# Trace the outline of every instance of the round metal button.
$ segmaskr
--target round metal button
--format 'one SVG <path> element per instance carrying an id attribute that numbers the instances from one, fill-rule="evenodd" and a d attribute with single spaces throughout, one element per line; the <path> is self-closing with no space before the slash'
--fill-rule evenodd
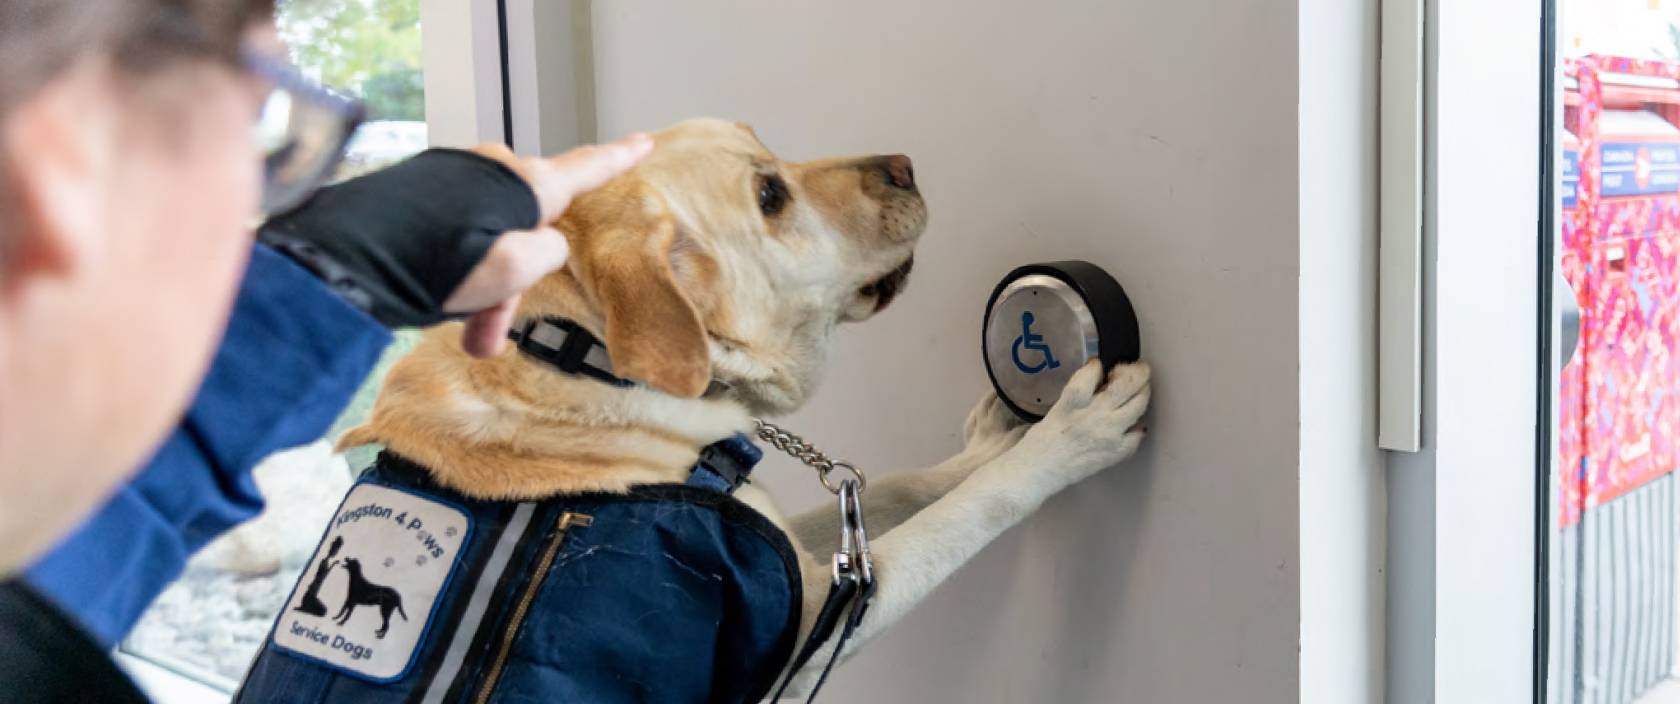
<path id="1" fill-rule="evenodd" d="M 1069 378 L 1092 358 L 1099 358 L 1107 369 L 1122 361 L 1135 361 L 1139 355 L 1136 317 L 1122 289 L 1106 272 L 1087 262 L 1072 261 L 1024 266 L 1012 271 L 995 289 L 987 307 L 982 336 L 983 354 L 989 375 L 1001 399 L 1018 415 L 1029 422 L 1041 419 L 1057 401 Z"/>
<path id="2" fill-rule="evenodd" d="M 1047 275 L 1030 275 L 1018 279 L 1007 286 L 994 303 L 986 332 L 987 362 L 991 373 L 1002 393 L 1022 409 L 1036 416 L 1043 416 L 1058 398 L 1069 377 L 1088 360 L 1098 356 L 1100 348 L 1097 326 L 1089 308 L 1070 285 Z"/>

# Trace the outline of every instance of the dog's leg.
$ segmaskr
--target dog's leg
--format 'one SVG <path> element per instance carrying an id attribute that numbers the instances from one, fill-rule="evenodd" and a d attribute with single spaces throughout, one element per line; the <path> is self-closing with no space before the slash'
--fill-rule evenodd
<path id="1" fill-rule="evenodd" d="M 870 481 L 864 498 L 865 522 L 872 534 L 881 536 L 941 497 L 965 479 L 978 467 L 994 459 L 1015 445 L 1025 433 L 1027 426 L 997 398 L 995 393 L 988 392 L 971 411 L 964 425 L 964 450 L 939 464 L 925 469 L 898 473 Z M 832 503 L 826 502 L 817 508 L 791 518 L 787 526 L 804 547 L 820 553 L 832 552 L 839 542 L 839 512 Z M 845 478 L 843 470 L 837 477 Z"/>
<path id="2" fill-rule="evenodd" d="M 878 587 L 874 601 L 841 657 L 897 621 L 993 539 L 1037 509 L 1045 500 L 1067 487 L 1134 454 L 1145 432 L 1135 426 L 1145 411 L 1150 398 L 1149 367 L 1142 363 L 1116 367 L 1102 390 L 1100 365 L 1090 364 L 1071 378 L 1060 400 L 1043 421 L 1031 427 L 1013 447 L 973 471 L 969 478 L 871 544 Z M 802 564 L 806 586 L 802 627 L 809 628 L 825 597 L 831 574 L 827 555 L 809 555 Z M 810 687 L 834 648 L 831 642 L 797 675 L 792 690 L 803 692 Z"/>

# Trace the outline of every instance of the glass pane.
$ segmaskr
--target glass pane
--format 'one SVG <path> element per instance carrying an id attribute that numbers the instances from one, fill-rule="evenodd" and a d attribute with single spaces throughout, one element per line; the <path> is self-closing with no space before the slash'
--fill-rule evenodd
<path id="1" fill-rule="evenodd" d="M 1680 457 L 1680 123 L 1680 3 L 1676 0 L 1559 0 L 1559 84 L 1562 106 L 1557 133 L 1558 217 L 1553 239 L 1559 276 L 1556 291 L 1559 333 L 1553 458 L 1555 497 L 1552 510 L 1548 702 L 1680 702 L 1680 686 L 1671 681 L 1676 671 L 1677 567 L 1680 487 L 1673 474 Z"/>
<path id="2" fill-rule="evenodd" d="M 427 146 L 418 0 L 289 0 L 279 4 L 278 23 L 281 36 L 290 49 L 292 60 L 306 75 L 327 86 L 361 98 L 368 109 L 367 121 L 351 140 L 340 174 L 342 178 L 375 169 L 420 151 Z"/>
<path id="3" fill-rule="evenodd" d="M 386 366 L 415 342 L 414 333 L 402 333 L 343 416 L 322 441 L 268 458 L 255 473 L 269 507 L 260 517 L 223 537 L 193 558 L 183 576 L 159 597 L 122 645 L 122 650 L 230 692 L 256 653 L 314 547 L 321 529 L 349 486 L 354 472 L 370 463 L 372 451 L 364 449 L 340 457 L 331 451 L 332 439 L 366 415 Z M 294 62 L 306 75 L 335 90 L 361 98 L 369 109 L 369 120 L 352 139 L 338 177 L 343 178 L 384 166 L 427 147 L 420 48 L 419 0 L 290 0 L 279 3 L 278 25 Z"/>

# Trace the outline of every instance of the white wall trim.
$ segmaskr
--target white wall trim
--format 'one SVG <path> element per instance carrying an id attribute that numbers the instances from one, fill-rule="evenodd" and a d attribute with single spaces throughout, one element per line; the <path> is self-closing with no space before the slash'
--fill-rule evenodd
<path id="1" fill-rule="evenodd" d="M 1378 224 L 1379 194 L 1377 40 L 1381 0 L 1302 0 L 1299 13 L 1299 295 L 1299 377 L 1300 703 L 1380 702 L 1384 693 L 1386 492 L 1382 453 L 1372 441 L 1378 425 Z"/>

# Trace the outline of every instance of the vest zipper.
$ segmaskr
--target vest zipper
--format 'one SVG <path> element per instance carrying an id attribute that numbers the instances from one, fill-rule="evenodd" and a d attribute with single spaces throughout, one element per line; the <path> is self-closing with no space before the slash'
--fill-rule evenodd
<path id="1" fill-rule="evenodd" d="M 484 704 L 488 701 L 498 682 L 507 660 L 514 640 L 538 591 L 544 582 L 556 556 L 571 527 L 587 527 L 592 525 L 593 517 L 587 514 L 567 512 L 560 516 L 555 531 L 546 545 L 530 582 L 521 595 L 508 625 L 504 631 L 495 658 L 476 699 L 476 704 Z"/>

